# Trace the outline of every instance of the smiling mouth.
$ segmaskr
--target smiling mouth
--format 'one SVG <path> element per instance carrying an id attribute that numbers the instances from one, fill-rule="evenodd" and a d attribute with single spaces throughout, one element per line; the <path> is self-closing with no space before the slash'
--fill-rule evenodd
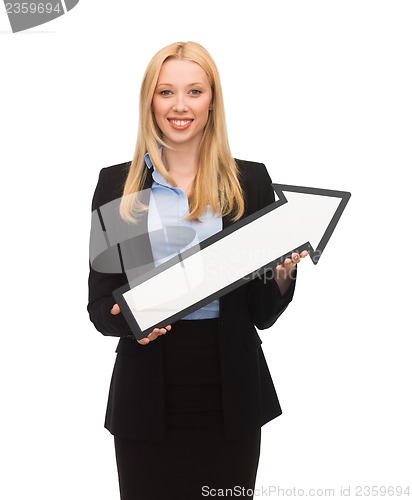
<path id="1" fill-rule="evenodd" d="M 179 130 L 184 130 L 188 128 L 191 124 L 193 121 L 194 120 L 180 119 L 168 119 L 169 122 L 174 129 Z"/>

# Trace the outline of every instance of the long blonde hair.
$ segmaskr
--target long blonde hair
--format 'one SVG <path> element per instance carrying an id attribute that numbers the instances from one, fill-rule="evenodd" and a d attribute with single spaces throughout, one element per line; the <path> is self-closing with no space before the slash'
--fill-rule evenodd
<path id="1" fill-rule="evenodd" d="M 148 170 L 143 157 L 148 153 L 153 164 L 159 172 L 172 186 L 176 185 L 163 163 L 159 146 L 167 147 L 162 138 L 161 132 L 155 121 L 152 110 L 152 102 L 162 64 L 168 59 L 174 58 L 192 61 L 200 65 L 207 74 L 212 90 L 212 107 L 198 151 L 198 169 L 193 188 L 189 196 L 189 213 L 185 220 L 196 220 L 206 209 L 209 203 L 213 212 L 223 215 L 230 215 L 233 221 L 240 219 L 244 212 L 244 203 L 242 191 L 238 177 L 238 168 L 231 154 L 228 141 L 221 84 L 217 68 L 210 54 L 199 43 L 190 42 L 177 42 L 167 46 L 156 53 L 150 62 L 144 74 L 140 93 L 138 137 L 133 158 L 124 187 L 120 208 L 120 217 L 128 222 L 134 223 L 139 212 L 148 208 L 142 204 L 134 194 L 142 190 Z"/>

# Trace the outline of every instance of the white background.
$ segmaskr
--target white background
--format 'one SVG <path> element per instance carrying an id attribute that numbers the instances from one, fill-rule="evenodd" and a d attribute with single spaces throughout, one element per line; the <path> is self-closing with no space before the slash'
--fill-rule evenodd
<path id="1" fill-rule="evenodd" d="M 117 338 L 104 338 L 87 319 L 88 244 L 91 200 L 100 168 L 132 159 L 137 129 L 138 93 L 143 72 L 151 56 L 163 46 L 178 40 L 196 40 L 210 51 L 221 72 L 232 153 L 238 158 L 265 162 L 274 182 L 351 191 L 352 197 L 317 267 L 307 260 L 300 265 L 296 295 L 288 310 L 271 329 L 259 332 L 284 414 L 263 427 L 261 458 L 256 487 L 334 488 L 337 497 L 341 487 L 372 486 L 411 485 L 411 428 L 410 219 L 408 171 L 411 167 L 412 7 L 409 1 L 274 1 L 140 2 L 84 0 L 64 17 L 25 32 L 13 34 L 3 9 L 0 18 L 2 295 L 1 409 L 2 499 L 112 500 L 119 497 L 112 436 L 102 427 Z"/>

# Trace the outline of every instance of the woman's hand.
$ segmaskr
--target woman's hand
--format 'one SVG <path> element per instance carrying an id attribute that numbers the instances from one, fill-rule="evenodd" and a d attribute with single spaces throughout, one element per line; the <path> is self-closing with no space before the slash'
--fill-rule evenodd
<path id="1" fill-rule="evenodd" d="M 137 341 L 142 345 L 146 345 L 150 342 L 156 339 L 159 335 L 163 335 L 164 334 L 172 328 L 171 325 L 168 325 L 164 328 L 156 328 L 144 338 Z M 111 310 L 111 314 L 116 315 L 120 313 L 120 308 L 117 303 L 115 303 Z"/>
<path id="2" fill-rule="evenodd" d="M 282 295 L 286 292 L 290 285 L 292 278 L 292 273 L 296 266 L 302 258 L 304 258 L 309 254 L 306 250 L 299 253 L 292 253 L 291 258 L 284 259 L 286 260 L 278 265 L 275 269 L 275 279 L 278 285 Z"/>
<path id="3" fill-rule="evenodd" d="M 142 345 L 146 345 L 150 342 L 154 340 L 159 336 L 164 334 L 172 328 L 171 325 L 168 325 L 164 328 L 156 328 L 152 330 L 152 332 L 142 339 L 138 340 L 138 342 Z"/>

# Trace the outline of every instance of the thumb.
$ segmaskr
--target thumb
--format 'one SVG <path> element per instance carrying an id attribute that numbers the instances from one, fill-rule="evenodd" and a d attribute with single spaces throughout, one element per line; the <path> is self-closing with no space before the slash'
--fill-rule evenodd
<path id="1" fill-rule="evenodd" d="M 112 313 L 110 314 L 116 315 L 120 313 L 120 309 L 117 303 L 115 304 L 114 304 L 110 312 Z"/>

